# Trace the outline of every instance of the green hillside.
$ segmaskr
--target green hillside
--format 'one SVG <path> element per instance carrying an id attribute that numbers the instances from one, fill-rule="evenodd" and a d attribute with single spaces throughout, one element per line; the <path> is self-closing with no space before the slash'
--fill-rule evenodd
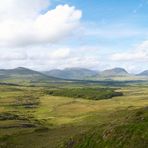
<path id="1" fill-rule="evenodd" d="M 103 125 L 96 127 L 93 128 L 87 132 L 76 136 L 69 139 L 69 141 L 65 142 L 64 146 L 62 147 L 67 148 L 106 148 L 104 147 L 111 148 L 146 148 L 148 145 L 148 107 L 143 108 L 134 110 L 122 110 L 117 113 L 111 115 L 114 119 L 110 117 L 108 117 L 112 120 L 108 121 L 111 123 L 107 123 Z"/>
<path id="2" fill-rule="evenodd" d="M 5 83 L 22 84 L 28 84 L 41 83 L 45 82 L 43 83 L 53 82 L 60 81 L 59 79 L 45 75 L 39 72 L 25 68 L 21 67 L 19 67 L 19 68 L 3 70 L 1 68 L 0 73 L 0 81 L 1 83 Z"/>

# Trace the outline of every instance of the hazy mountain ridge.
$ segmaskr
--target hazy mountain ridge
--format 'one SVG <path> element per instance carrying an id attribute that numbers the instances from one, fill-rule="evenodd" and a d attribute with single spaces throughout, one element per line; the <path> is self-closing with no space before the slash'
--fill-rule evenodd
<path id="1" fill-rule="evenodd" d="M 71 79 L 80 80 L 119 80 L 132 80 L 143 79 L 147 78 L 148 74 L 148 70 L 146 70 L 137 75 L 132 74 L 128 73 L 125 69 L 121 68 L 117 68 L 109 69 L 102 71 L 97 71 L 84 68 L 66 68 L 62 70 L 58 69 L 54 69 L 49 71 L 41 72 L 22 67 L 17 67 L 19 68 L 11 69 L 0 69 L 0 81 L 3 82 L 12 82 L 16 81 L 23 82 L 21 81 L 35 82 L 39 81 L 43 82 L 56 81 L 62 81 L 62 79 L 67 79 L 67 80 Z"/>
<path id="2" fill-rule="evenodd" d="M 148 76 L 148 70 L 146 70 L 144 71 L 137 75 L 142 76 Z"/>
<path id="3" fill-rule="evenodd" d="M 109 69 L 102 71 L 96 71 L 88 69 L 80 68 L 67 68 L 63 70 L 56 69 L 49 71 L 43 73 L 49 76 L 54 76 L 59 78 L 70 79 L 86 79 L 92 77 L 104 77 L 119 76 L 131 75 L 124 69 L 122 68 L 117 68 Z"/>
<path id="4" fill-rule="evenodd" d="M 95 76 L 98 72 L 93 70 L 82 68 L 66 68 L 62 70 L 56 69 L 50 71 L 42 72 L 45 74 L 49 76 L 53 76 L 64 79 L 84 79 L 86 77 Z"/>

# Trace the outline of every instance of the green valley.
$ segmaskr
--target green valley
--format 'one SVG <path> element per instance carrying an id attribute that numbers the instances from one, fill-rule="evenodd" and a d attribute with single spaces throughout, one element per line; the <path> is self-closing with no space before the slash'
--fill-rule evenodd
<path id="1" fill-rule="evenodd" d="M 78 83 L 73 82 L 67 83 L 50 84 L 31 86 L 27 85 L 15 86 L 7 84 L 0 85 L 0 148 L 13 148 L 17 147 L 22 148 L 30 147 L 28 148 L 57 148 L 62 147 L 67 148 L 78 147 L 86 148 L 123 147 L 146 148 L 148 136 L 147 134 L 148 118 L 148 112 L 147 108 L 148 104 L 148 87 L 143 83 L 126 83 L 122 86 L 116 86 L 118 83 L 114 86 L 107 86 L 102 84 L 89 82 L 83 84 L 81 81 Z M 107 92 L 107 96 L 111 94 L 111 97 L 104 96 Z M 117 95 L 113 93 L 117 92 Z"/>

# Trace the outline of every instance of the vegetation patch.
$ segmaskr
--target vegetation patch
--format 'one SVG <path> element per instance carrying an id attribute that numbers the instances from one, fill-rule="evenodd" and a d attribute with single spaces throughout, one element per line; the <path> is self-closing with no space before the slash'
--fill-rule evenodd
<path id="1" fill-rule="evenodd" d="M 6 112 L 4 113 L 0 113 L 0 121 L 7 120 L 15 120 L 19 119 L 19 116 L 14 114 L 8 113 L 10 112 Z"/>
<path id="2" fill-rule="evenodd" d="M 39 103 L 39 98 L 31 95 L 29 96 L 20 96 L 16 97 L 15 102 L 11 105 L 14 106 L 21 106 L 25 108 L 34 108 L 38 107 Z"/>
<path id="3" fill-rule="evenodd" d="M 60 89 L 48 90 L 47 93 L 54 96 L 62 96 L 76 98 L 81 98 L 93 100 L 109 99 L 110 99 L 110 98 L 118 96 L 123 96 L 123 93 L 121 92 L 116 92 L 114 89 L 110 88 L 72 88 L 74 89 L 62 88 L 64 89 Z"/>
<path id="4" fill-rule="evenodd" d="M 70 138 L 62 147 L 65 148 L 90 148 L 88 147 L 97 148 L 102 148 L 106 147 L 113 148 L 124 148 L 122 147 L 129 148 L 146 148 L 148 145 L 148 109 L 147 107 L 141 109 L 129 111 L 129 114 L 125 116 L 125 118 L 124 119 L 120 118 L 118 119 L 119 121 L 118 122 L 116 118 L 116 122 L 99 126 L 97 126 L 89 131 L 85 133 Z"/>

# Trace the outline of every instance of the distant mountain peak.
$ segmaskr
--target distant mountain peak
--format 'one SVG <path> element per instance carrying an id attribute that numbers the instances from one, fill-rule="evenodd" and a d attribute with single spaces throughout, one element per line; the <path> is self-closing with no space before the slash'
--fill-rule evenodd
<path id="1" fill-rule="evenodd" d="M 78 67 L 70 67 L 68 68 L 63 69 L 65 70 L 90 70 L 90 69 Z"/>
<path id="2" fill-rule="evenodd" d="M 137 75 L 142 76 L 148 76 L 148 70 L 146 70 L 144 71 Z"/>
<path id="3" fill-rule="evenodd" d="M 17 67 L 17 68 L 14 69 L 27 69 L 29 68 L 21 67 Z"/>
<path id="4" fill-rule="evenodd" d="M 23 67 L 19 67 L 12 69 L 13 70 L 31 70 L 31 69 Z"/>
<path id="5" fill-rule="evenodd" d="M 126 75 L 129 73 L 123 68 L 118 67 L 114 68 L 105 70 L 102 72 L 100 73 L 103 75 L 108 76 L 112 76 L 116 75 L 114 76 L 119 75 Z"/>

